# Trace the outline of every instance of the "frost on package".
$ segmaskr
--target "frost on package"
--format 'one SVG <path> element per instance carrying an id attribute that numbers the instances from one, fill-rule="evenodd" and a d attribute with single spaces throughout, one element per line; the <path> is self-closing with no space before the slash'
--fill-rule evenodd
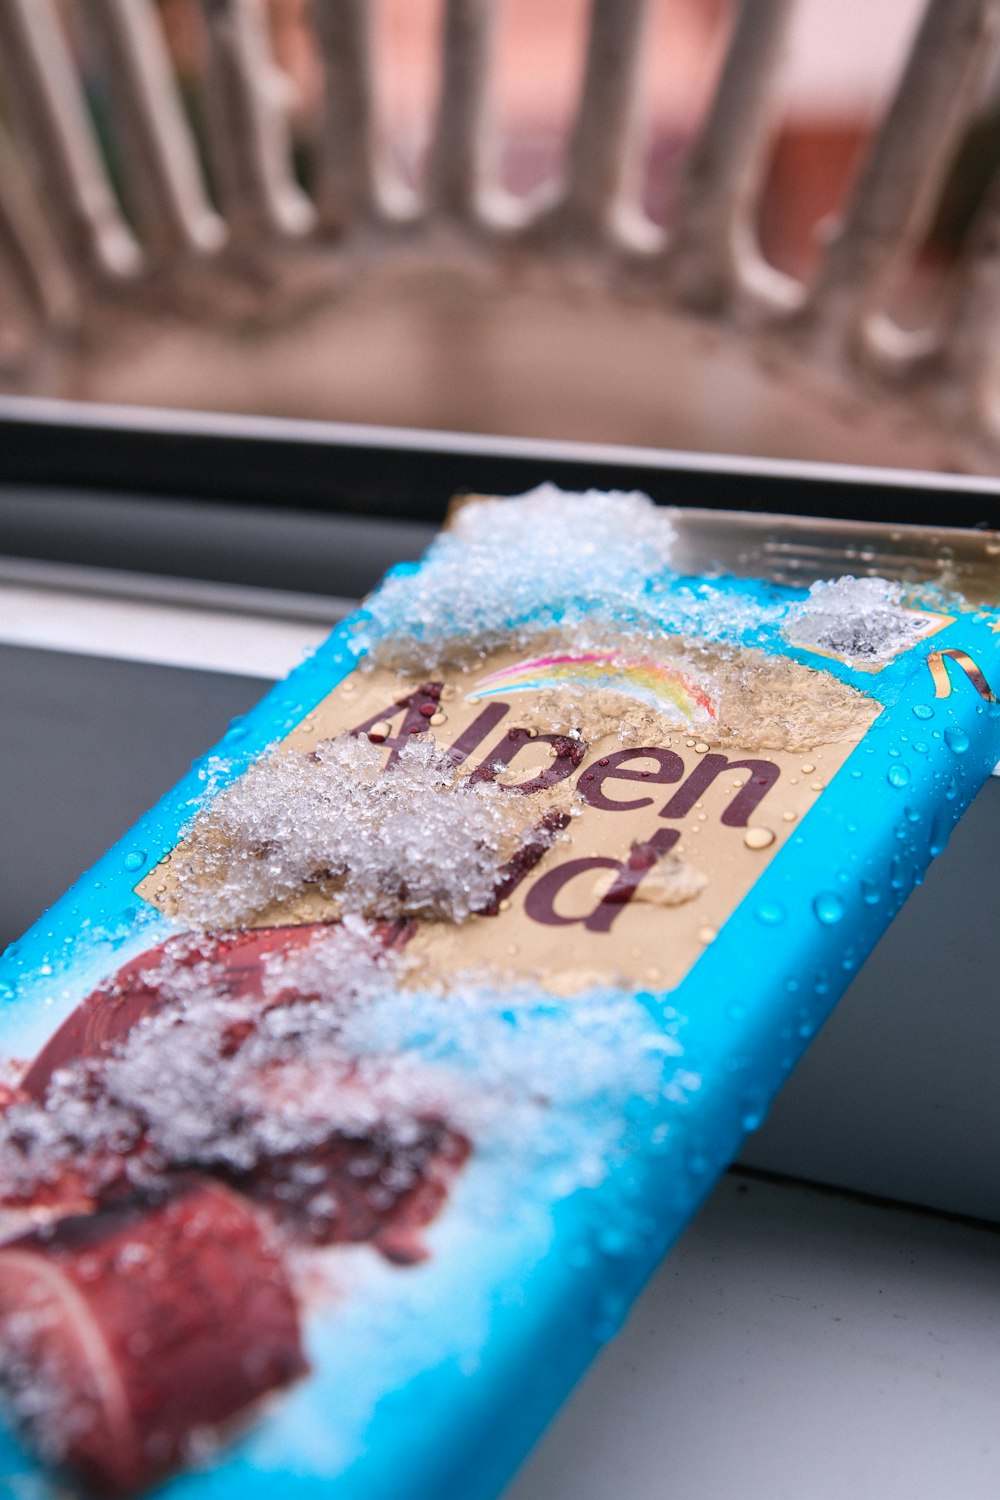
<path id="1" fill-rule="evenodd" d="M 830 575 L 799 589 L 764 579 L 681 571 L 674 517 L 635 493 L 569 495 L 547 488 L 511 500 L 468 500 L 420 565 L 395 570 L 362 610 L 252 713 L 4 958 L 0 980 L 0 1473 L 5 1493 L 132 1495 L 157 1487 L 180 1500 L 494 1496 L 769 1102 L 776 1088 L 1000 756 L 1000 617 L 954 583 Z"/>

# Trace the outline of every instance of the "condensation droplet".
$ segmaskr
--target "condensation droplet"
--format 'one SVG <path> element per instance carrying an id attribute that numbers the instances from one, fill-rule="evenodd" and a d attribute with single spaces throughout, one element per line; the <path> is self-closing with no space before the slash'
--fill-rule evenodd
<path id="1" fill-rule="evenodd" d="M 797 817 L 797 813 L 791 810 L 787 810 L 781 815 L 784 822 L 793 822 Z"/>
<path id="2" fill-rule="evenodd" d="M 766 1113 L 767 1101 L 763 1093 L 758 1091 L 748 1091 L 741 1101 L 741 1123 L 744 1131 L 751 1132 L 757 1130 L 762 1123 Z"/>
<path id="3" fill-rule="evenodd" d="M 775 840 L 775 833 L 769 828 L 759 826 L 746 829 L 743 840 L 746 847 L 752 850 L 762 850 L 770 846 Z"/>
<path id="4" fill-rule="evenodd" d="M 756 910 L 756 918 L 763 924 L 768 926 L 781 924 L 787 916 L 786 910 L 780 902 L 770 901 L 761 904 Z"/>
<path id="5" fill-rule="evenodd" d="M 813 909 L 818 920 L 825 925 L 833 925 L 841 921 L 846 913 L 846 907 L 840 896 L 833 892 L 821 892 L 814 898 Z"/>
<path id="6" fill-rule="evenodd" d="M 968 734 L 958 726 L 945 730 L 944 736 L 945 742 L 955 755 L 962 755 L 969 749 L 970 741 Z"/>
<path id="7" fill-rule="evenodd" d="M 806 775 L 813 774 L 816 770 L 815 764 L 811 762 L 802 763 L 801 769 L 802 773 Z"/>
<path id="8" fill-rule="evenodd" d="M 912 711 L 913 715 L 921 720 L 928 720 L 934 716 L 934 711 L 933 707 L 927 704 L 920 703 L 913 706 Z"/>
<path id="9" fill-rule="evenodd" d="M 908 768 L 903 764 L 892 764 L 887 773 L 887 779 L 889 784 L 897 788 L 902 788 L 908 786 L 910 781 L 910 774 Z"/>
<path id="10" fill-rule="evenodd" d="M 717 929 L 709 925 L 703 925 L 698 929 L 697 936 L 700 943 L 707 945 L 714 941 L 718 934 Z"/>
<path id="11" fill-rule="evenodd" d="M 695 753 L 703 754 L 709 751 L 709 746 L 706 742 L 699 740 L 694 745 Z"/>
<path id="12" fill-rule="evenodd" d="M 621 1255 L 629 1246 L 629 1236 L 622 1228 L 614 1226 L 607 1226 L 600 1231 L 597 1241 L 599 1248 L 607 1255 Z"/>
<path id="13" fill-rule="evenodd" d="M 810 789 L 814 792 L 819 793 L 825 789 L 826 783 L 822 781 L 816 781 L 811 784 Z"/>
<path id="14" fill-rule="evenodd" d="M 137 871 L 143 867 L 146 862 L 147 855 L 145 850 L 136 849 L 132 849 L 125 854 L 123 863 L 126 869 L 130 871 Z"/>
<path id="15" fill-rule="evenodd" d="M 377 744 L 382 743 L 388 738 L 391 732 L 391 724 L 387 721 L 378 721 L 371 726 L 367 733 L 370 741 Z"/>
<path id="16" fill-rule="evenodd" d="M 437 727 L 443 724 L 447 721 L 447 715 L 443 712 L 439 711 L 431 715 L 428 721 L 431 726 Z"/>

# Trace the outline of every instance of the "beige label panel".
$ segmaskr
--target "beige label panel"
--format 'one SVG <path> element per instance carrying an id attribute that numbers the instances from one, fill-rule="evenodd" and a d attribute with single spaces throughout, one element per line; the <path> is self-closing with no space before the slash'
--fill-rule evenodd
<path id="1" fill-rule="evenodd" d="M 512 789 L 526 831 L 554 818 L 566 822 L 492 915 L 420 924 L 406 946 L 414 982 L 435 983 L 482 971 L 543 982 L 554 993 L 568 995 L 601 982 L 668 990 L 680 981 L 803 819 L 870 726 L 879 706 L 858 694 L 859 710 L 847 734 L 805 751 L 764 749 L 728 742 L 723 750 L 662 715 L 616 695 L 504 689 L 504 681 L 516 680 L 517 654 L 497 651 L 471 668 L 444 672 L 440 699 L 385 670 L 356 670 L 325 698 L 279 747 L 307 752 L 321 740 L 346 732 L 367 732 L 384 745 L 387 763 L 396 757 L 411 726 L 460 758 L 464 772 L 486 774 Z M 291 903 L 247 918 L 251 926 L 334 919 L 336 905 L 313 888 Z M 172 882 L 169 857 L 136 888 L 140 894 L 169 913 Z M 570 733 L 576 746 L 568 753 L 552 740 Z"/>

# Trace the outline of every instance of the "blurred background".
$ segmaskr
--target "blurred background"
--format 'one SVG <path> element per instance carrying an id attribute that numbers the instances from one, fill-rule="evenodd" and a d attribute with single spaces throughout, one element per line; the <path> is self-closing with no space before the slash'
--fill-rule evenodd
<path id="1" fill-rule="evenodd" d="M 651 0 L 639 51 L 628 167 L 618 185 L 618 238 L 563 230 L 540 242 L 488 232 L 475 214 L 457 217 L 427 195 L 442 81 L 443 0 L 372 0 L 366 7 L 372 58 L 370 191 L 336 212 L 321 200 L 330 162 L 329 109 L 339 84 L 322 28 L 342 5 L 316 0 L 143 0 L 161 28 L 198 175 L 203 207 L 200 243 L 183 242 L 154 203 L 157 175 L 135 142 L 141 132 L 114 0 L 59 0 L 55 10 L 111 197 L 104 218 L 141 243 L 141 265 L 94 266 L 94 235 L 52 207 L 65 185 L 25 83 L 24 21 L 0 18 L 10 207 L 46 221 L 40 238 L 66 284 L 40 318 L 32 304 L 31 249 L 0 259 L 0 384 L 5 390 L 91 400 L 936 468 L 994 470 L 996 443 L 982 440 L 981 401 L 969 422 L 940 409 L 940 368 L 918 359 L 887 378 L 843 350 L 773 338 L 755 300 L 737 296 L 705 308 L 670 297 L 660 238 L 669 234 L 740 7 L 731 0 Z M 777 288 L 774 312 L 786 313 L 812 280 L 899 81 L 925 6 L 917 0 L 797 0 L 770 81 L 746 221 Z M 585 73 L 590 0 L 496 0 L 484 139 L 488 188 L 507 217 L 546 212 L 565 178 Z M 912 216 L 908 238 L 879 284 L 879 315 L 904 332 L 935 324 L 1000 152 L 997 73 L 993 61 L 957 75 L 962 121 L 945 128 L 954 145 Z M 253 201 L 234 202 L 243 145 L 222 138 L 261 129 L 256 152 L 267 180 Z M 232 69 L 258 84 L 242 101 Z"/>

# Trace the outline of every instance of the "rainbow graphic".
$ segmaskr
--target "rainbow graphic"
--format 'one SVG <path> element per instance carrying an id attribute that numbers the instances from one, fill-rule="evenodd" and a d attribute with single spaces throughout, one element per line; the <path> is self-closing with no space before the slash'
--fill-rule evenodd
<path id="1" fill-rule="evenodd" d="M 553 654 L 526 660 L 482 678 L 467 698 L 475 700 L 500 694 L 575 686 L 593 690 L 610 690 L 632 698 L 661 713 L 678 714 L 690 723 L 701 711 L 712 718 L 716 716 L 715 708 L 705 691 L 678 669 L 647 658 L 624 658 L 610 652 L 589 652 L 580 654 Z"/>

